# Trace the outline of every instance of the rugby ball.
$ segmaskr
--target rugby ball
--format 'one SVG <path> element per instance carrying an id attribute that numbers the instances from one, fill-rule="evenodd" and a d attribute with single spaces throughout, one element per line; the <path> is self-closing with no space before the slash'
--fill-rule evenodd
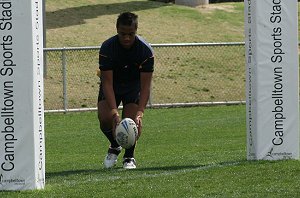
<path id="1" fill-rule="evenodd" d="M 136 141 L 138 135 L 138 131 L 137 127 L 135 123 L 132 119 L 128 118 L 125 118 L 121 120 L 121 121 L 116 127 L 116 140 L 119 145 L 126 149 L 128 149 L 134 145 Z"/>

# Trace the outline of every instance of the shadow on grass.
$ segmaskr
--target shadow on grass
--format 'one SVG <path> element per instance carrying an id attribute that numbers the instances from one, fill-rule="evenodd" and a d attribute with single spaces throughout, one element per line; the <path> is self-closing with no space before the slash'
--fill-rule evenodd
<path id="1" fill-rule="evenodd" d="M 86 19 L 90 19 L 95 18 L 99 16 L 106 15 L 118 14 L 122 12 L 128 11 L 132 12 L 142 10 L 153 9 L 164 6 L 168 6 L 170 4 L 162 3 L 157 3 L 146 1 L 131 1 L 131 2 L 104 4 L 89 5 L 85 6 L 68 8 L 59 10 L 52 12 L 46 12 L 46 29 L 52 29 L 71 26 L 76 25 L 84 24 Z M 115 24 L 115 21 L 111 22 Z"/>
<path id="2" fill-rule="evenodd" d="M 108 169 L 101 168 L 92 170 L 93 169 L 87 170 L 75 170 L 56 172 L 52 172 L 46 173 L 46 178 L 60 177 L 74 175 L 86 174 L 103 173 L 118 173 L 126 171 L 143 172 L 150 173 L 152 172 L 157 173 L 161 172 L 168 173 L 168 172 L 171 174 L 175 172 L 186 172 L 198 170 L 206 170 L 218 168 L 222 168 L 229 167 L 246 164 L 250 164 L 249 165 L 253 163 L 253 161 L 241 160 L 239 161 L 235 161 L 223 162 L 208 164 L 196 165 L 174 166 L 169 166 L 151 167 L 139 168 L 131 170 L 124 170 L 123 168 L 119 167 Z"/>

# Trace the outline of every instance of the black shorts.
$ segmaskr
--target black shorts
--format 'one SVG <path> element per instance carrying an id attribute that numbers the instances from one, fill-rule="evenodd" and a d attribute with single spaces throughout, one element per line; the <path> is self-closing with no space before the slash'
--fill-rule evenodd
<path id="1" fill-rule="evenodd" d="M 135 85 L 123 86 L 121 85 L 115 86 L 114 90 L 115 94 L 115 98 L 117 107 L 119 106 L 122 101 L 123 106 L 127 104 L 132 103 L 138 104 L 139 103 L 140 95 L 140 86 L 137 84 L 133 84 Z M 100 83 L 99 90 L 98 98 L 98 102 L 106 99 L 103 91 L 102 83 Z"/>

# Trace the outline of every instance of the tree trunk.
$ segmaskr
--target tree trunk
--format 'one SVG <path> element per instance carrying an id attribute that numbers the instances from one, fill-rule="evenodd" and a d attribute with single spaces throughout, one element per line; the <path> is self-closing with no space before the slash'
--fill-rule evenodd
<path id="1" fill-rule="evenodd" d="M 209 4 L 209 0 L 175 0 L 175 4 L 190 6 L 194 7 L 196 6 L 203 5 L 207 5 Z"/>

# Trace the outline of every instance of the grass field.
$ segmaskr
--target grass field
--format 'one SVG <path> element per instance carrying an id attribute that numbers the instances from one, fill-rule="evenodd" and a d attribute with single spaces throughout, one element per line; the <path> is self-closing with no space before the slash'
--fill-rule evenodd
<path id="1" fill-rule="evenodd" d="M 205 8 L 201 7 L 195 8 L 145 0 L 82 0 L 76 0 L 62 2 L 58 0 L 46 0 L 46 21 L 47 33 L 46 38 L 48 47 L 83 46 L 97 46 L 111 35 L 116 33 L 115 24 L 118 14 L 125 11 L 129 11 L 134 12 L 139 15 L 139 26 L 138 33 L 145 38 L 151 43 L 167 43 L 190 42 L 218 42 L 243 41 L 243 23 L 243 3 L 233 3 L 213 4 Z"/>
<path id="2" fill-rule="evenodd" d="M 115 33 L 115 22 L 118 14 L 124 11 L 132 11 L 138 14 L 140 23 L 138 33 L 147 39 L 151 43 L 216 42 L 244 41 L 244 6 L 243 2 L 235 3 L 225 3 L 211 4 L 206 7 L 193 8 L 189 7 L 144 0 L 75 0 L 64 2 L 57 0 L 46 0 L 47 47 L 94 46 L 98 46 L 106 39 Z M 154 48 L 156 60 L 153 84 L 153 103 L 199 102 L 234 101 L 245 100 L 245 68 L 244 51 L 243 47 L 216 47 L 180 48 Z M 67 53 L 67 85 L 68 108 L 95 107 L 98 90 L 98 79 L 95 74 L 98 64 L 98 50 Z M 45 80 L 45 103 L 46 109 L 63 109 L 63 92 L 61 64 L 61 53 L 50 54 L 47 58 L 48 76 Z"/>
<path id="3" fill-rule="evenodd" d="M 246 161 L 245 105 L 225 106 L 164 109 L 147 109 L 144 120 L 144 132 L 137 146 L 136 153 L 138 168 L 134 170 L 122 170 L 120 159 L 115 169 L 109 170 L 104 169 L 102 164 L 108 144 L 103 134 L 99 131 L 96 112 L 57 114 L 46 114 L 46 186 L 45 190 L 20 192 L 0 192 L 0 198 L 55 197 L 186 197 L 295 197 L 300 197 L 300 162 L 295 160 L 283 161 Z"/>
<path id="4" fill-rule="evenodd" d="M 138 33 L 147 39 L 149 43 L 216 42 L 243 41 L 243 3 L 233 3 L 213 4 L 206 8 L 201 7 L 195 8 L 144 0 L 139 1 L 125 0 L 117 1 L 111 0 L 69 1 L 65 3 L 53 0 L 46 1 L 47 14 L 46 18 L 47 34 L 46 38 L 48 47 L 79 46 L 97 46 L 111 35 L 115 34 L 115 23 L 118 13 L 125 11 L 132 11 L 138 14 L 140 23 Z M 244 73 L 244 47 L 187 47 L 185 48 L 154 48 L 156 60 L 153 84 L 152 103 L 195 102 L 244 100 L 244 86 L 245 82 Z M 97 68 L 98 50 L 93 51 L 67 52 L 67 85 L 68 108 L 94 107 L 98 92 L 98 78 L 94 75 Z M 46 109 L 63 109 L 63 101 L 61 61 L 60 54 L 49 53 L 47 59 L 48 75 L 45 81 L 45 103 Z"/>

